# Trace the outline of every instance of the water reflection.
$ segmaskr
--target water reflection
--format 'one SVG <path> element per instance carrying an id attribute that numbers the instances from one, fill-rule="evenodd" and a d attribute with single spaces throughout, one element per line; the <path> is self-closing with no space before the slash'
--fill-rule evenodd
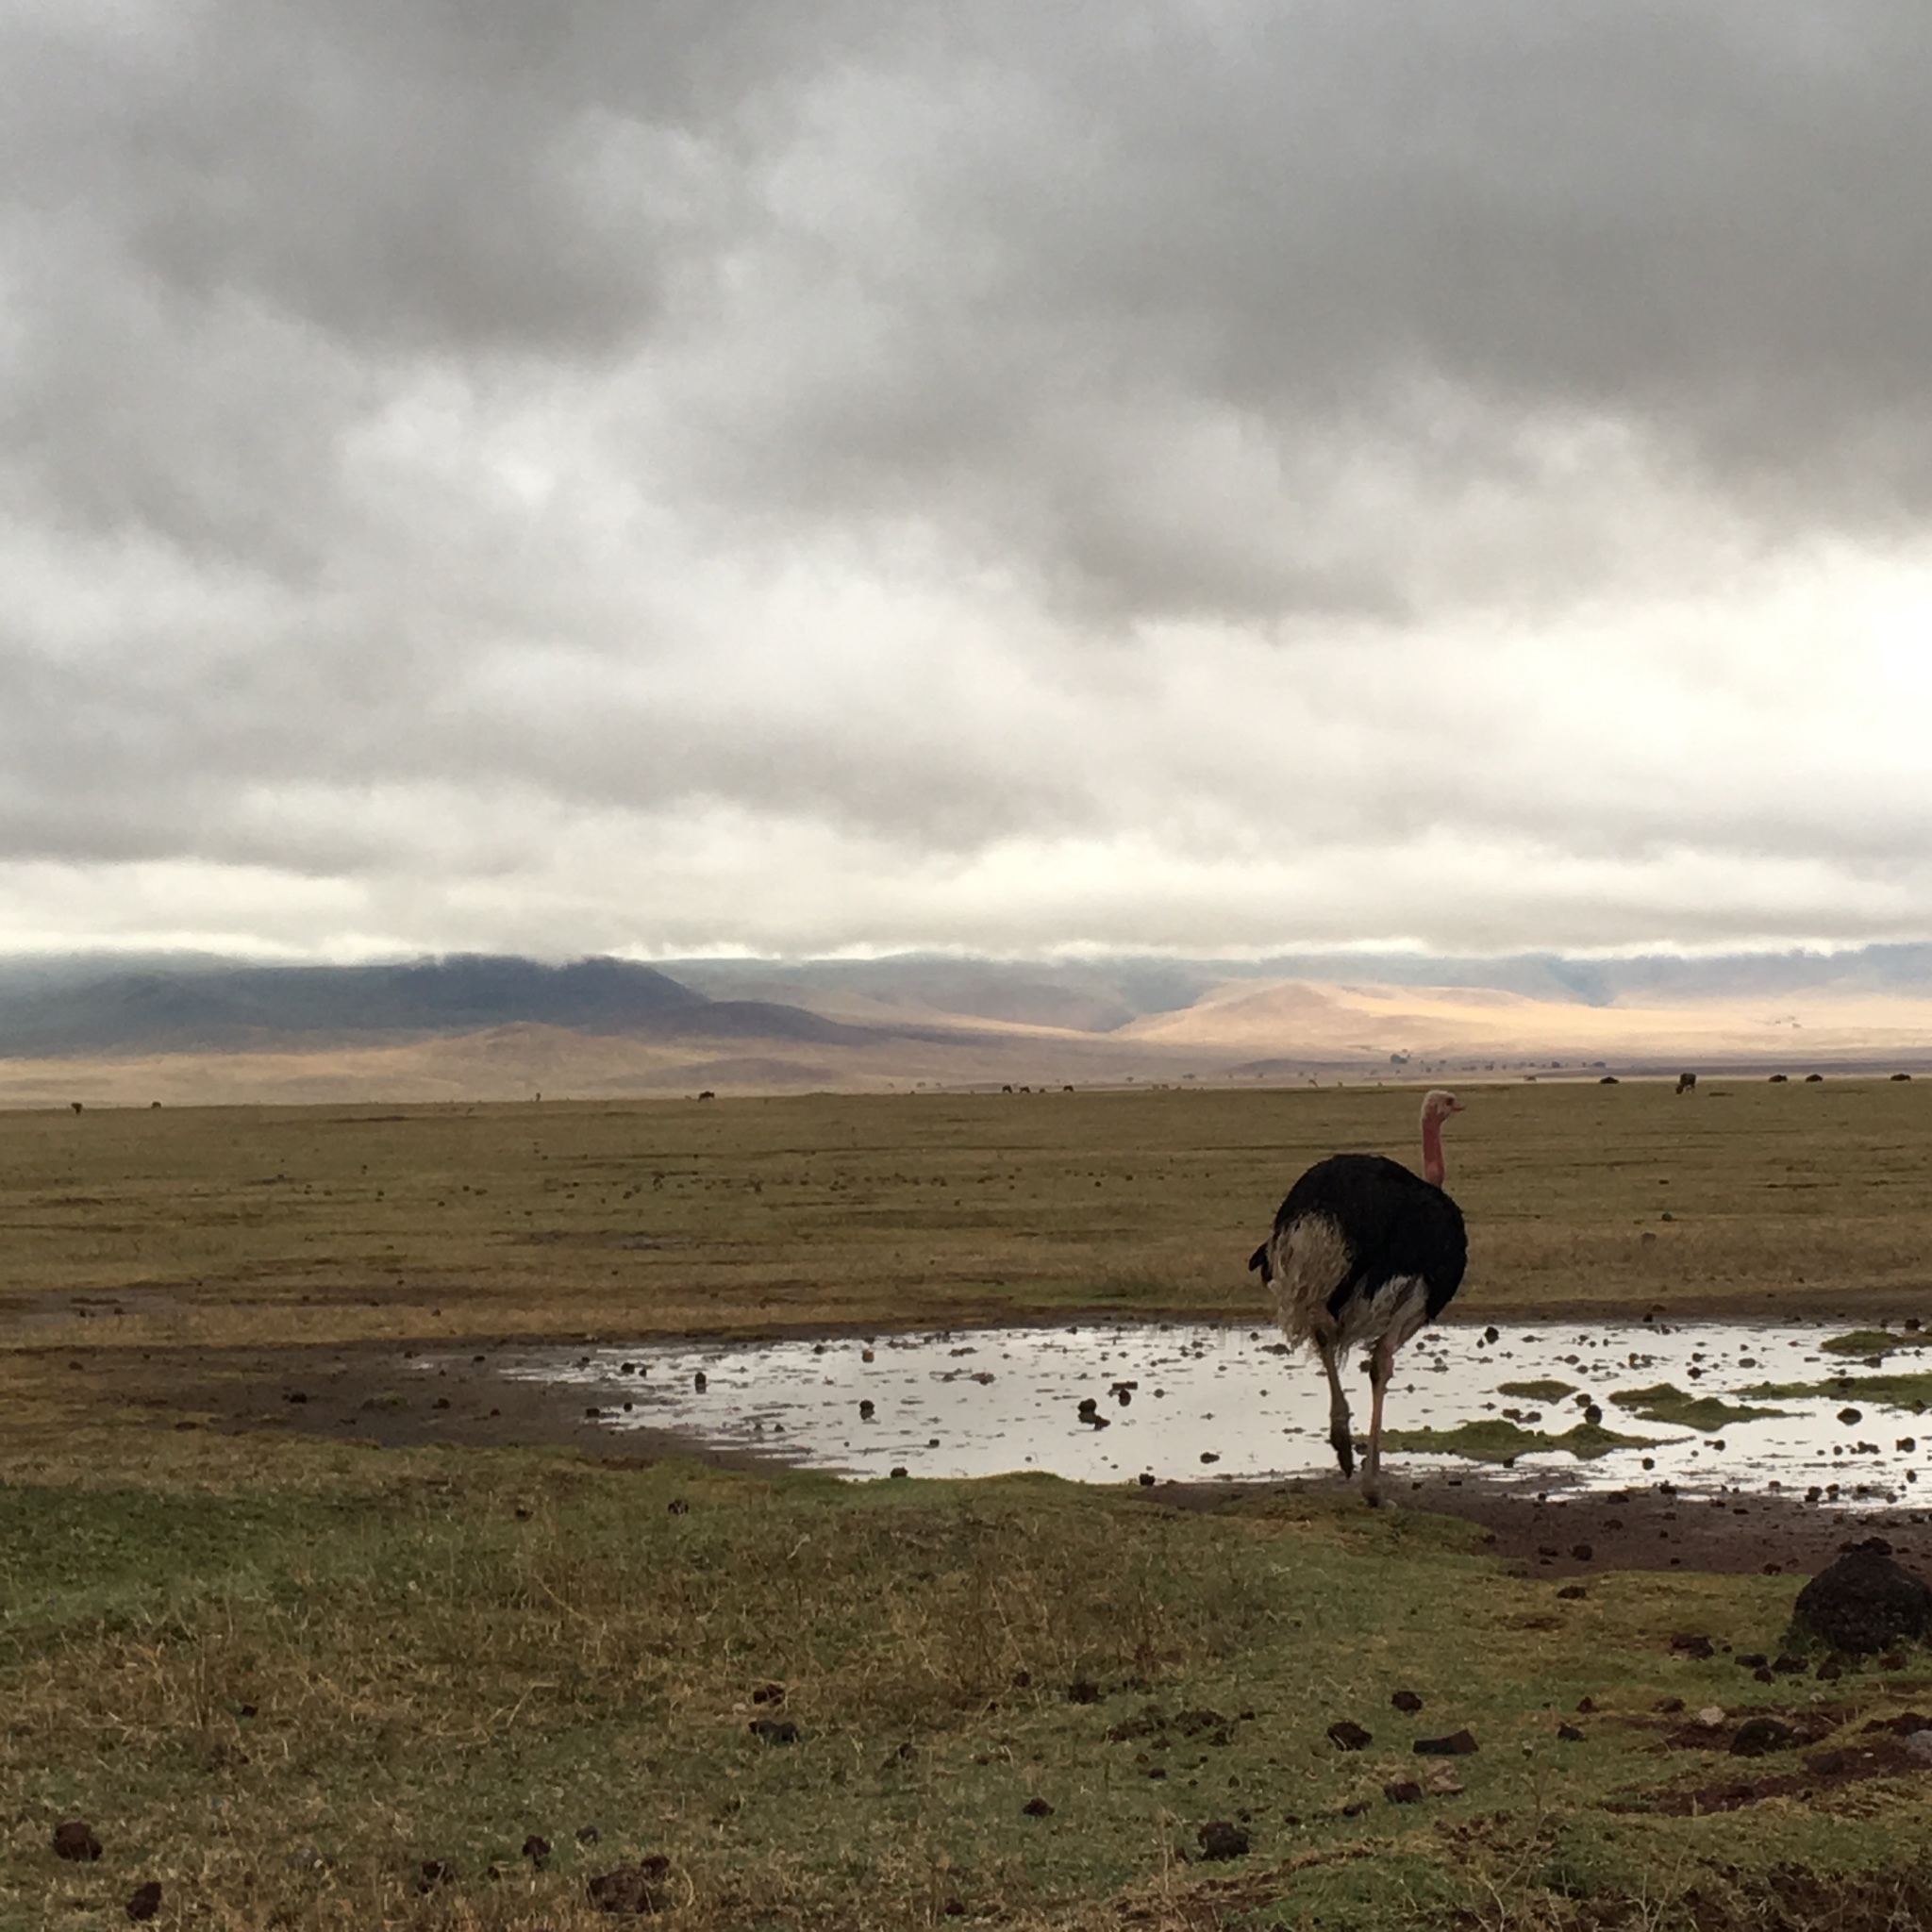
<path id="1" fill-rule="evenodd" d="M 498 1363 L 499 1373 L 578 1389 L 610 1429 L 678 1430 L 717 1448 L 759 1452 L 850 1476 L 974 1476 L 1033 1469 L 1085 1482 L 1284 1479 L 1333 1474 L 1322 1375 L 1265 1328 L 1218 1324 L 1089 1324 L 741 1344 L 657 1343 L 590 1351 L 534 1351 Z M 1583 1462 L 1559 1450 L 1524 1453 L 1516 1464 L 1581 1488 L 1612 1490 L 1658 1482 L 1823 1491 L 1840 1506 L 1902 1502 L 1918 1479 L 1917 1423 L 1909 1410 L 1838 1394 L 1779 1398 L 1768 1405 L 1786 1412 L 1702 1431 L 1647 1420 L 1613 1403 L 1614 1394 L 1668 1384 L 1688 1396 L 1738 1398 L 1757 1383 L 1819 1382 L 1858 1369 L 1819 1348 L 1830 1330 L 1817 1326 L 1744 1327 L 1722 1324 L 1540 1325 L 1513 1330 L 1445 1325 L 1405 1349 L 1389 1402 L 1390 1428 L 1403 1431 L 1507 1418 L 1526 1429 L 1560 1435 L 1600 1408 L 1604 1426 L 1641 1441 Z M 1407 1451 L 1389 1456 L 1391 1477 L 1463 1464 L 1460 1457 Z M 1892 1357 L 1889 1366 L 1932 1367 L 1931 1352 Z M 1567 1383 L 1563 1391 L 1505 1390 L 1523 1383 Z M 1365 1380 L 1357 1421 L 1366 1419 Z"/>

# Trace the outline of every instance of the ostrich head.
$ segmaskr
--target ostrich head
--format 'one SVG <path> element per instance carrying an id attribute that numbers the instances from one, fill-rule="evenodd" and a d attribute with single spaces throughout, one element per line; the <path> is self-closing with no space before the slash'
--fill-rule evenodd
<path id="1" fill-rule="evenodd" d="M 1451 1091 L 1434 1088 L 1425 1094 L 1421 1112 L 1421 1124 L 1424 1156 L 1424 1178 L 1440 1189 L 1444 1184 L 1445 1171 L 1441 1134 L 1442 1123 L 1450 1116 L 1464 1109 L 1463 1105 Z"/>

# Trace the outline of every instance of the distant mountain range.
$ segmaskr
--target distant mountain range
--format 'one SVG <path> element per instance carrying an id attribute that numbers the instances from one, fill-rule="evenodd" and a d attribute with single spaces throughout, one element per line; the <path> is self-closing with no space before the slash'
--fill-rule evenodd
<path id="1" fill-rule="evenodd" d="M 456 1097 L 737 1091 L 1416 1077 L 1433 1073 L 1517 1076 L 1785 1065 L 1854 1069 L 1932 1061 L 1932 944 L 1690 958 L 1659 955 L 1581 960 L 1550 954 L 1474 959 L 1384 953 L 1301 955 L 1249 961 L 1124 957 L 1029 964 L 928 955 L 801 963 L 693 958 L 649 965 L 606 958 L 555 965 L 522 958 L 463 956 L 394 964 L 273 966 L 204 958 L 19 959 L 0 965 L 0 1103 L 40 1104 L 46 1099 Z"/>

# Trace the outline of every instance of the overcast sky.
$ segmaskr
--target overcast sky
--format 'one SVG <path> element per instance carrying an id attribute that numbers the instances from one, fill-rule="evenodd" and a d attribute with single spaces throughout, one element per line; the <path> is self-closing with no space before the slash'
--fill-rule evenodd
<path id="1" fill-rule="evenodd" d="M 1860 941 L 1932 934 L 1932 9 L 1921 0 L 0 0 L 0 948 L 196 945 L 330 957 L 461 948 L 531 952 L 1140 947 L 1218 955 L 1368 941 L 1466 952 Z"/>

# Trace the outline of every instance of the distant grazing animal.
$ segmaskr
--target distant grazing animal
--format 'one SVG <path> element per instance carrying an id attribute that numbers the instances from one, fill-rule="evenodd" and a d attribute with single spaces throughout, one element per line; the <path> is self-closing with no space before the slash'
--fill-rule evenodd
<path id="1" fill-rule="evenodd" d="M 1678 1074 L 1675 1090 L 1676 1093 L 1680 1094 L 1695 1090 L 1697 1083 L 1697 1076 L 1695 1073 L 1686 1072 Z"/>
<path id="2" fill-rule="evenodd" d="M 1366 1346 L 1373 1394 L 1371 1426 L 1363 1471 L 1363 1494 L 1371 1507 L 1380 1504 L 1379 1456 L 1384 1399 L 1397 1349 L 1419 1330 L 1436 1320 L 1457 1292 L 1466 1269 L 1467 1244 L 1462 1213 L 1443 1190 L 1442 1123 L 1463 1107 L 1454 1094 L 1441 1089 L 1429 1091 L 1422 1107 L 1423 1177 L 1380 1155 L 1335 1155 L 1307 1170 L 1277 1210 L 1273 1234 L 1248 1260 L 1274 1296 L 1279 1321 L 1290 1342 L 1312 1344 L 1321 1359 L 1332 1392 L 1330 1440 L 1344 1477 L 1354 1475 L 1353 1428 L 1338 1365 L 1349 1348 Z"/>

